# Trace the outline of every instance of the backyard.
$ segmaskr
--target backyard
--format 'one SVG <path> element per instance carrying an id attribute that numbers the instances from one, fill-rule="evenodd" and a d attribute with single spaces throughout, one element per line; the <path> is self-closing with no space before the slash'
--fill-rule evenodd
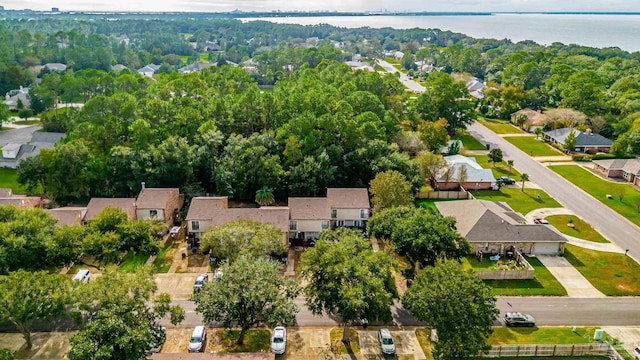
<path id="1" fill-rule="evenodd" d="M 498 178 L 502 176 L 506 176 L 514 178 L 516 181 L 520 179 L 520 174 L 512 165 L 511 170 L 506 162 L 502 162 L 494 164 L 489 162 L 489 158 L 488 155 L 472 155 L 476 160 L 478 164 L 484 168 L 491 169 L 495 177 Z"/>
<path id="2" fill-rule="evenodd" d="M 452 136 L 450 140 L 460 140 L 463 144 L 464 150 L 487 150 L 486 146 L 481 143 L 475 138 L 466 131 L 462 130 L 458 130 L 457 136 Z"/>
<path id="3" fill-rule="evenodd" d="M 485 280 L 485 283 L 492 287 L 492 293 L 497 296 L 565 296 L 567 293 L 565 289 L 537 258 L 527 258 L 527 260 L 534 269 L 535 273 L 535 278 L 531 280 Z"/>
<path id="4" fill-rule="evenodd" d="M 4 168 L 0 168 L 0 188 L 11 188 L 14 195 L 15 194 L 26 194 L 26 188 L 22 185 L 17 182 L 17 171 L 14 169 Z M 42 192 L 40 188 L 36 189 L 36 193 Z"/>
<path id="5" fill-rule="evenodd" d="M 640 296 L 640 265 L 634 261 L 631 257 L 618 253 L 603 252 L 586 249 L 567 244 L 565 251 L 565 258 L 597 289 L 604 294 L 610 296 Z"/>
<path id="6" fill-rule="evenodd" d="M 531 156 L 537 157 L 542 156 L 559 156 L 563 155 L 563 153 L 547 144 L 541 141 L 535 139 L 535 137 L 524 137 L 520 136 L 518 137 L 504 137 L 504 139 L 522 151 Z"/>
<path id="7" fill-rule="evenodd" d="M 504 187 L 497 191 L 490 190 L 476 191 L 471 192 L 476 199 L 494 201 L 499 201 L 506 202 L 512 209 L 521 214 L 525 215 L 532 210 L 540 208 L 550 208 L 561 207 L 561 205 L 542 190 L 538 189 L 525 188 L 524 193 L 519 186 L 517 187 Z"/>
<path id="8" fill-rule="evenodd" d="M 562 165 L 560 166 L 549 166 L 549 168 L 577 186 L 615 211 L 637 225 L 640 225 L 640 193 L 631 184 L 625 183 L 617 183 L 605 180 L 587 170 L 580 166 L 574 165 Z M 608 194 L 612 198 L 607 198 Z"/>
<path id="9" fill-rule="evenodd" d="M 591 342 L 596 327 L 578 327 L 574 332 L 572 327 L 544 327 L 522 328 L 514 328 L 513 327 L 494 327 L 494 333 L 488 338 L 487 343 L 492 345 L 513 344 L 579 344 Z"/>
<path id="10" fill-rule="evenodd" d="M 520 134 L 524 132 L 521 129 L 513 125 L 507 120 L 489 119 L 485 118 L 483 119 L 479 119 L 478 122 L 492 131 L 497 134 Z"/>
<path id="11" fill-rule="evenodd" d="M 600 243 L 608 243 L 610 242 L 589 225 L 580 218 L 574 215 L 555 215 L 544 218 L 558 230 L 564 234 L 585 240 Z"/>

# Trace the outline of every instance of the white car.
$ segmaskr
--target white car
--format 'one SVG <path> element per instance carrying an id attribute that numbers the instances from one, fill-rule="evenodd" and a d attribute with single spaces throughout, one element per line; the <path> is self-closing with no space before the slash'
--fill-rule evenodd
<path id="1" fill-rule="evenodd" d="M 636 346 L 638 347 L 634 348 L 633 353 L 634 359 L 639 360 L 640 360 L 640 346 Z"/>
<path id="2" fill-rule="evenodd" d="M 390 355 L 395 354 L 396 348 L 395 350 L 395 345 L 393 339 L 389 330 L 385 328 L 379 330 L 378 335 L 381 346 L 381 350 L 383 354 L 385 354 Z"/>
<path id="3" fill-rule="evenodd" d="M 276 354 L 284 354 L 286 349 L 286 331 L 285 327 L 279 326 L 274 328 L 273 335 L 271 339 L 271 351 Z"/>

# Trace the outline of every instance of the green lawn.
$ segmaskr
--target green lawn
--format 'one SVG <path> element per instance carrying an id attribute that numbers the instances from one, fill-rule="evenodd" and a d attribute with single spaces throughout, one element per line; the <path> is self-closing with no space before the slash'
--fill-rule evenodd
<path id="1" fill-rule="evenodd" d="M 172 265 L 172 256 L 170 251 L 173 247 L 173 243 L 171 241 L 167 241 L 163 247 L 159 252 L 156 258 L 153 263 L 154 272 L 159 273 L 167 273 Z"/>
<path id="2" fill-rule="evenodd" d="M 588 224 L 578 217 L 573 215 L 555 215 L 544 218 L 552 225 L 561 232 L 565 234 L 585 240 L 601 243 L 608 243 L 610 242 Z M 573 227 L 568 227 L 570 218 L 572 221 Z"/>
<path id="3" fill-rule="evenodd" d="M 640 296 L 640 265 L 630 257 L 623 254 L 595 251 L 566 244 L 565 257 L 593 286 L 604 294 L 610 296 Z"/>
<path id="4" fill-rule="evenodd" d="M 487 150 L 486 146 L 481 143 L 467 132 L 468 131 L 459 130 L 457 136 L 450 137 L 453 140 L 458 140 L 462 141 L 465 150 Z"/>
<path id="5" fill-rule="evenodd" d="M 512 188 L 503 187 L 498 191 L 488 190 L 476 191 L 472 191 L 472 193 L 477 199 L 493 201 L 502 201 L 507 203 L 512 208 L 523 215 L 525 215 L 532 210 L 540 208 L 550 208 L 561 207 L 561 205 L 542 190 L 538 189 L 525 188 L 523 193 L 520 187 Z"/>
<path id="6" fill-rule="evenodd" d="M 535 137 L 504 137 L 504 139 L 512 144 L 527 154 L 534 157 L 541 156 L 559 156 L 563 155 L 563 153 L 547 144 L 541 141 L 535 139 Z"/>
<path id="7" fill-rule="evenodd" d="M 135 271 L 139 267 L 145 265 L 150 256 L 149 254 L 140 252 L 136 253 L 132 251 L 129 251 L 120 264 L 118 268 L 119 271 L 130 273 Z"/>
<path id="8" fill-rule="evenodd" d="M 462 199 L 416 199 L 414 202 L 416 207 L 429 208 L 430 208 L 434 210 L 436 209 L 435 204 L 437 202 L 447 201 L 460 200 L 464 200 Z"/>
<path id="9" fill-rule="evenodd" d="M 11 188 L 14 195 L 15 194 L 26 194 L 26 187 L 22 185 L 17 182 L 17 171 L 14 169 L 4 168 L 0 168 L 0 188 Z M 40 188 L 36 189 L 36 193 L 41 193 L 42 191 Z"/>
<path id="10" fill-rule="evenodd" d="M 487 119 L 479 119 L 478 122 L 488 128 L 492 131 L 497 134 L 520 134 L 524 132 L 521 129 L 513 125 L 507 120 Z"/>
<path id="11" fill-rule="evenodd" d="M 215 349 L 220 353 L 241 353 L 264 352 L 268 351 L 270 346 L 270 340 L 271 334 L 269 330 L 261 329 L 251 329 L 247 331 L 244 340 L 243 345 L 236 345 L 240 334 L 240 330 L 220 330 L 216 331 L 216 336 L 211 336 L 209 337 L 207 349 Z"/>
<path id="12" fill-rule="evenodd" d="M 563 287 L 538 259 L 534 258 L 526 258 L 535 271 L 535 278 L 531 280 L 485 280 L 485 283 L 492 287 L 492 293 L 497 296 L 564 296 L 568 294 Z"/>
<path id="13" fill-rule="evenodd" d="M 40 122 L 40 120 L 18 120 L 20 121 L 15 121 L 11 124 L 20 125 L 30 125 L 39 124 Z"/>
<path id="14" fill-rule="evenodd" d="M 559 166 L 550 166 L 551 169 L 571 182 L 618 213 L 637 225 L 640 225 L 640 213 L 639 209 L 640 201 L 640 193 L 631 184 L 623 183 L 616 183 L 605 180 L 578 165 L 561 165 Z M 613 199 L 608 199 L 606 195 L 611 195 Z M 622 200 L 619 195 L 623 195 Z"/>
<path id="15" fill-rule="evenodd" d="M 495 168 L 488 160 L 488 155 L 473 155 L 472 157 L 476 158 L 477 163 L 484 168 L 491 169 L 494 177 L 498 178 L 502 176 L 506 176 L 514 178 L 516 181 L 520 179 L 520 174 L 513 166 L 509 172 L 509 166 L 504 162 L 499 163 L 495 164 Z"/>
<path id="16" fill-rule="evenodd" d="M 550 327 L 514 328 L 503 326 L 505 327 L 494 327 L 494 331 L 486 343 L 493 345 L 516 344 L 579 344 L 591 342 L 596 327 L 578 327 L 574 333 L 571 327 Z"/>

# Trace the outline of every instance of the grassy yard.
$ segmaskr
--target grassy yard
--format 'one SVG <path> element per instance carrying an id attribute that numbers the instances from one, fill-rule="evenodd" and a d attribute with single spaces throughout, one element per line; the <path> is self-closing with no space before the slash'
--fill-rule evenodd
<path id="1" fill-rule="evenodd" d="M 550 357 L 500 357 L 494 359 L 501 360 L 600 360 L 611 359 L 607 356 L 552 356 Z M 472 358 L 475 359 L 489 359 L 487 358 Z"/>
<path id="2" fill-rule="evenodd" d="M 586 169 L 576 165 L 564 165 L 560 166 L 550 166 L 551 169 L 586 192 L 626 218 L 637 225 L 640 225 L 640 193 L 632 185 L 625 183 L 616 183 L 604 180 Z M 613 199 L 608 199 L 606 195 L 611 195 Z M 622 199 L 619 198 L 622 194 Z"/>
<path id="3" fill-rule="evenodd" d="M 158 254 L 152 265 L 155 273 L 167 273 L 172 265 L 173 252 L 170 250 L 173 248 L 173 244 L 171 241 L 167 241 Z"/>
<path id="4" fill-rule="evenodd" d="M 12 122 L 12 124 L 19 125 L 30 125 L 39 124 L 40 122 L 40 120 L 20 120 Z"/>
<path id="5" fill-rule="evenodd" d="M 610 296 L 640 296 L 640 265 L 630 257 L 623 254 L 595 251 L 566 244 L 565 257 L 593 286 L 604 294 Z"/>
<path id="6" fill-rule="evenodd" d="M 487 270 L 496 270 L 501 267 L 511 269 L 525 269 L 517 264 L 515 260 L 503 259 L 496 261 L 490 260 L 490 254 L 486 254 L 482 257 L 482 261 L 478 260 L 475 255 L 470 254 L 465 257 L 461 259 L 464 269 L 470 269 L 482 271 Z"/>
<path id="7" fill-rule="evenodd" d="M 458 135 L 450 138 L 453 140 L 458 140 L 462 141 L 465 150 L 486 150 L 486 146 L 481 143 L 476 139 L 472 135 L 465 131 L 459 130 Z"/>
<path id="8" fill-rule="evenodd" d="M 513 166 L 509 172 L 509 166 L 504 162 L 499 163 L 495 164 L 495 168 L 489 161 L 488 155 L 474 155 L 471 157 L 475 157 L 478 164 L 484 168 L 491 169 L 495 177 L 498 178 L 502 176 L 506 176 L 514 178 L 516 181 L 520 179 L 520 174 Z"/>
<path id="9" fill-rule="evenodd" d="M 17 171 L 14 169 L 4 168 L 0 168 L 0 188 L 11 188 L 14 194 L 26 194 L 26 188 L 22 185 L 17 182 Z M 40 188 L 36 189 L 36 193 L 40 193 L 42 192 Z"/>
<path id="10" fill-rule="evenodd" d="M 535 278 L 531 280 L 486 280 L 485 283 L 491 286 L 493 294 L 499 296 L 565 296 L 567 293 L 565 289 L 537 258 L 526 258 L 535 271 Z"/>
<path id="11" fill-rule="evenodd" d="M 521 129 L 513 125 L 507 120 L 489 119 L 479 119 L 478 122 L 488 128 L 492 131 L 497 134 L 520 134 L 524 132 Z"/>
<path id="12" fill-rule="evenodd" d="M 573 215 L 555 215 L 544 218 L 559 231 L 565 234 L 585 240 L 600 243 L 608 243 L 610 242 L 588 224 L 578 217 Z M 570 218 L 572 221 L 573 228 L 568 226 Z"/>
<path id="13" fill-rule="evenodd" d="M 527 154 L 534 157 L 541 156 L 559 156 L 563 155 L 563 153 L 543 142 L 535 139 L 535 137 L 504 137 L 504 139 L 512 144 Z"/>
<path id="14" fill-rule="evenodd" d="M 345 344 L 342 342 L 343 330 L 342 328 L 335 328 L 331 329 L 330 334 L 330 342 L 331 348 L 334 354 L 360 354 L 359 342 L 359 338 L 356 330 L 353 327 L 349 327 L 349 344 Z"/>
<path id="15" fill-rule="evenodd" d="M 218 330 L 214 331 L 214 336 L 209 337 L 207 346 L 207 350 L 212 350 L 221 353 L 231 353 L 264 352 L 269 351 L 271 334 L 269 330 L 263 329 L 249 329 L 246 334 L 242 345 L 237 345 L 236 343 L 240 334 L 240 330 Z"/>
<path id="16" fill-rule="evenodd" d="M 427 360 L 434 360 L 432 352 L 434 346 L 430 339 L 430 329 L 426 328 L 419 328 L 415 330 L 417 339 L 425 355 Z"/>
<path id="17" fill-rule="evenodd" d="M 118 268 L 119 271 L 130 273 L 135 271 L 139 267 L 145 265 L 150 256 L 150 255 L 146 253 L 129 251 L 123 259 L 120 264 Z"/>
<path id="18" fill-rule="evenodd" d="M 516 344 L 579 344 L 591 342 L 596 327 L 578 327 L 574 333 L 571 327 L 543 327 L 521 328 L 512 328 L 504 326 L 505 327 L 494 327 L 494 331 L 486 343 L 493 345 Z"/>
<path id="19" fill-rule="evenodd" d="M 523 215 L 525 215 L 532 210 L 540 208 L 550 208 L 561 207 L 561 205 L 542 190 L 538 189 L 525 188 L 523 193 L 520 187 L 512 188 L 503 187 L 498 191 L 489 190 L 477 191 L 473 191 L 472 193 L 477 199 L 493 201 L 502 201 L 507 203 L 512 208 Z"/>
<path id="20" fill-rule="evenodd" d="M 416 207 L 429 208 L 433 209 L 434 210 L 436 209 L 435 204 L 436 202 L 449 201 L 460 200 L 464 200 L 462 199 L 416 199 L 414 202 Z"/>

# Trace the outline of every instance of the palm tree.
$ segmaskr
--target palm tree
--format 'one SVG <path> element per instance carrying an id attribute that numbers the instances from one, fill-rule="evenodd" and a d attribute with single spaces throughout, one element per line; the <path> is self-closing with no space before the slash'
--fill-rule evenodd
<path id="1" fill-rule="evenodd" d="M 514 160 L 507 160 L 507 164 L 509 167 L 509 174 L 511 175 L 513 164 L 514 166 Z"/>
<path id="2" fill-rule="evenodd" d="M 536 139 L 538 139 L 540 134 L 544 133 L 543 132 L 543 129 L 540 127 L 536 127 L 534 131 L 534 132 L 536 135 Z"/>
<path id="3" fill-rule="evenodd" d="M 529 181 L 529 175 L 525 173 L 522 173 L 520 177 L 520 179 L 522 182 L 522 192 L 524 192 L 524 188 L 526 180 L 527 181 Z"/>
<path id="4" fill-rule="evenodd" d="M 273 204 L 275 200 L 272 188 L 265 186 L 260 189 L 256 191 L 255 201 L 261 206 L 265 206 Z"/>

